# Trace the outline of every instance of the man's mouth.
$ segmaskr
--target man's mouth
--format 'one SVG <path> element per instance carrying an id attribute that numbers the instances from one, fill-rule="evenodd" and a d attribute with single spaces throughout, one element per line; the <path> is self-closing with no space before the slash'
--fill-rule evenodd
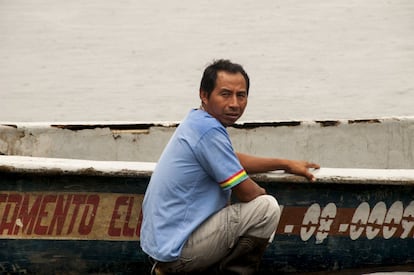
<path id="1" fill-rule="evenodd" d="M 229 117 L 234 117 L 235 118 L 239 117 L 239 114 L 237 113 L 229 113 L 225 115 Z"/>

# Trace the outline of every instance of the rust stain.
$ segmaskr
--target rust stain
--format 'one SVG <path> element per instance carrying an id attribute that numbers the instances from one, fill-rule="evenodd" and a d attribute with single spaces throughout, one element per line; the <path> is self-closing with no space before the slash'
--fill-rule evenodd
<path id="1" fill-rule="evenodd" d="M 6 165 L 0 165 L 0 172 L 11 172 L 15 171 L 15 167 Z"/>
<path id="2" fill-rule="evenodd" d="M 382 122 L 378 119 L 361 119 L 357 120 L 348 120 L 349 125 L 350 124 L 365 123 L 380 123 Z"/>
<path id="3" fill-rule="evenodd" d="M 17 125 L 13 124 L 1 124 L 1 126 L 5 126 L 10 127 L 17 129 L 19 127 Z"/>
<path id="4" fill-rule="evenodd" d="M 113 135 L 126 134 L 149 134 L 150 132 L 150 130 L 148 129 L 131 129 L 125 130 L 113 129 L 111 130 L 113 134 Z M 116 137 L 114 136 L 114 138 L 118 138 Z"/>
<path id="5" fill-rule="evenodd" d="M 318 123 L 323 127 L 337 126 L 341 124 L 341 122 L 337 120 L 329 120 L 325 121 L 315 121 Z"/>
<path id="6" fill-rule="evenodd" d="M 0 173 L 10 173 L 29 174 L 49 175 L 60 175 L 65 174 L 65 171 L 59 168 L 53 168 L 43 169 L 45 168 L 29 169 L 17 168 L 13 166 L 7 165 L 0 165 Z"/>
<path id="7" fill-rule="evenodd" d="M 131 131 L 131 132 L 148 130 L 152 127 L 157 126 L 165 126 L 165 125 L 154 123 L 138 123 L 134 124 L 53 124 L 50 126 L 56 128 L 61 129 L 65 129 L 74 131 L 85 130 L 90 130 L 97 129 L 108 128 L 112 131 L 123 131 L 127 132 Z M 171 123 L 171 124 L 166 127 L 175 127 L 179 124 L 177 123 Z"/>
<path id="8" fill-rule="evenodd" d="M 289 127 L 300 126 L 302 122 L 298 121 L 283 121 L 281 122 L 247 122 L 239 124 L 235 124 L 231 126 L 231 127 L 239 129 L 252 129 L 262 127 Z"/>

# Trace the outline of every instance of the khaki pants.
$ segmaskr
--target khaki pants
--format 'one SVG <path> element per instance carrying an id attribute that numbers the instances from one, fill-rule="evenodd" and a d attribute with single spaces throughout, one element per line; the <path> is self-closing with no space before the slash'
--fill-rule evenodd
<path id="1" fill-rule="evenodd" d="M 187 241 L 180 257 L 177 261 L 165 263 L 160 261 L 155 265 L 162 270 L 168 272 L 192 272 L 202 270 L 218 262 L 226 256 L 238 240 L 239 236 L 251 236 L 261 238 L 269 239 L 273 236 L 280 218 L 280 208 L 275 198 L 269 195 L 262 195 L 247 203 L 238 203 L 227 206 L 212 216 L 207 220 L 196 230 L 192 234 Z"/>

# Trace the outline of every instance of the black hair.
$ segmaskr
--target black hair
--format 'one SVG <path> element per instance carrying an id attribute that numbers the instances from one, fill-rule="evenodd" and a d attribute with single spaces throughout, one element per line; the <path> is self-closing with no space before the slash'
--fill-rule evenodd
<path id="1" fill-rule="evenodd" d="M 200 91 L 206 92 L 209 96 L 214 89 L 216 84 L 217 74 L 219 71 L 223 71 L 231 73 L 241 73 L 245 79 L 246 83 L 247 95 L 249 91 L 250 82 L 249 78 L 242 66 L 236 63 L 233 63 L 229 60 L 224 59 L 220 59 L 214 61 L 209 65 L 205 69 L 201 80 L 200 87 Z"/>

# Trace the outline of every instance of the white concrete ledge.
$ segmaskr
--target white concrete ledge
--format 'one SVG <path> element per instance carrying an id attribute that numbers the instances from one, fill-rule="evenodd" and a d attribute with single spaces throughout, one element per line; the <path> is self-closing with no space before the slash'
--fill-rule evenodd
<path id="1" fill-rule="evenodd" d="M 261 121 L 243 122 L 227 129 L 229 133 L 234 147 L 237 151 L 259 156 L 269 156 L 290 159 L 300 159 L 312 161 L 318 163 L 323 167 L 401 169 L 414 169 L 414 117 L 389 117 L 384 118 L 341 120 L 301 121 Z M 14 155 L 40 157 L 120 161 L 157 162 L 163 149 L 174 132 L 179 122 L 84 122 L 62 123 L 0 123 L 0 155 Z"/>

